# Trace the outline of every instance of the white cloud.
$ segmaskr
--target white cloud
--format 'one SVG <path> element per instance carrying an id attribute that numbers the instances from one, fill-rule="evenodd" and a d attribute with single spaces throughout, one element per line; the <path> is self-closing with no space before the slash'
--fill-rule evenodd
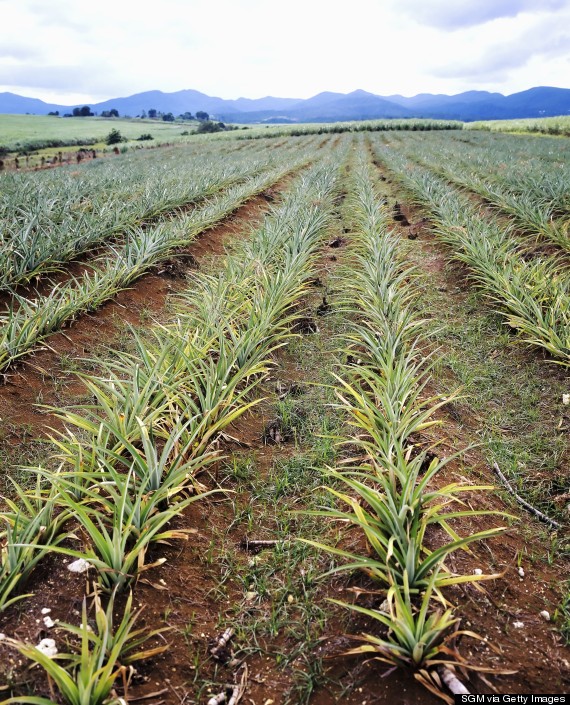
<path id="1" fill-rule="evenodd" d="M 462 0 L 454 2 L 447 0 L 399 0 L 398 6 L 414 18 L 416 22 L 440 28 L 453 30 L 483 24 L 500 18 L 515 17 L 522 13 L 550 12 L 559 10 L 568 6 L 568 0 L 540 0 L 540 4 L 533 0 Z"/>
<path id="2" fill-rule="evenodd" d="M 455 62 L 444 61 L 432 72 L 439 77 L 463 79 L 467 81 L 490 81 L 501 82 L 514 72 L 524 73 L 526 67 L 533 58 L 535 63 L 553 65 L 554 60 L 570 56 L 570 8 L 559 13 L 533 18 L 528 16 L 519 20 L 514 27 L 512 20 L 499 20 L 487 27 L 483 43 L 476 46 L 471 56 L 461 57 Z M 555 85 L 554 78 L 550 73 L 542 78 L 541 84 Z M 475 37 L 475 32 L 471 29 L 471 35 Z"/>
<path id="3" fill-rule="evenodd" d="M 272 95 L 307 97 L 323 90 L 347 92 L 359 88 L 378 93 L 457 92 L 474 86 L 510 92 L 541 84 L 570 87 L 564 26 L 569 26 L 568 0 L 469 0 L 451 4 L 448 0 L 360 0 L 336 6 L 325 0 L 290 0 L 286 3 L 270 4 L 257 0 L 164 0 L 155 7 L 119 0 L 98 0 L 97 4 L 69 0 L 0 0 L 0 89 L 69 104 L 94 101 L 154 89 L 169 91 L 191 88 L 226 98 Z"/>

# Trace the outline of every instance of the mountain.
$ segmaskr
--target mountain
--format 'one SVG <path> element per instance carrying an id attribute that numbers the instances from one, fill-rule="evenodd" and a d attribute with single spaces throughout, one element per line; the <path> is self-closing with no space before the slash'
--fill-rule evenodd
<path id="1" fill-rule="evenodd" d="M 0 95 L 0 113 L 11 114 L 43 114 L 60 109 L 61 106 L 50 104 L 38 99 L 23 97 L 10 92 L 2 92 Z"/>
<path id="2" fill-rule="evenodd" d="M 292 107 L 298 107 L 304 106 L 310 109 L 319 107 L 335 101 L 345 96 L 345 94 L 341 93 L 325 91 L 318 94 L 308 99 L 300 100 L 298 101 L 296 106 Z"/>
<path id="3" fill-rule="evenodd" d="M 453 95 L 423 93 L 410 97 L 394 95 L 383 97 L 359 89 L 347 94 L 332 92 L 322 92 L 308 99 L 282 98 L 270 96 L 257 99 L 242 98 L 227 100 L 190 89 L 170 93 L 154 90 L 89 105 L 96 114 L 115 108 L 122 115 L 136 116 L 153 108 L 163 113 L 178 115 L 185 112 L 205 111 L 217 119 L 232 122 L 252 123 L 261 122 L 329 122 L 355 120 L 417 117 L 461 120 L 502 119 L 542 117 L 570 114 L 570 89 L 541 86 L 506 96 L 485 91 L 469 91 Z M 0 93 L 0 113 L 25 114 L 45 114 L 57 110 L 62 114 L 71 112 L 74 106 L 49 104 L 37 99 L 19 96 L 13 93 Z"/>
<path id="4" fill-rule="evenodd" d="M 172 112 L 175 116 L 187 112 L 205 111 L 216 115 L 230 111 L 236 113 L 256 111 L 279 110 L 287 109 L 300 101 L 295 99 L 267 97 L 258 99 L 239 98 L 235 100 L 227 100 L 217 97 L 212 97 L 195 90 L 188 89 L 172 93 L 164 93 L 160 91 L 150 91 L 123 98 L 112 99 L 92 106 L 95 113 L 114 108 L 122 115 L 136 116 L 152 108 L 164 113 Z"/>
<path id="5" fill-rule="evenodd" d="M 263 98 L 257 99 L 239 98 L 236 100 L 224 102 L 232 103 L 236 110 L 243 112 L 265 111 L 269 110 L 273 111 L 286 110 L 300 102 L 300 99 L 290 98 L 279 98 L 268 96 Z"/>
<path id="6" fill-rule="evenodd" d="M 450 96 L 444 95 L 421 94 L 408 98 L 397 95 L 389 96 L 388 99 L 414 111 L 418 117 L 424 117 L 470 121 L 477 120 L 546 117 L 570 114 L 570 90 L 552 87 L 536 87 L 525 91 L 505 96 L 499 93 L 491 93 L 484 91 L 470 91 Z"/>
<path id="7" fill-rule="evenodd" d="M 440 108 L 446 105 L 455 103 L 468 104 L 473 104 L 489 99 L 499 101 L 505 97 L 499 93 L 490 93 L 486 91 L 468 91 L 456 95 L 434 94 L 423 93 L 412 97 L 406 97 L 399 95 L 395 95 L 387 96 L 387 100 L 409 108 L 420 109 Z"/>
<path id="8" fill-rule="evenodd" d="M 505 100 L 511 113 L 520 113 L 515 117 L 523 117 L 523 113 L 527 116 L 529 112 L 533 113 L 529 117 L 543 117 L 570 114 L 570 90 L 551 87 L 535 87 L 528 90 L 507 96 Z"/>
<path id="9" fill-rule="evenodd" d="M 413 111 L 389 101 L 381 97 L 362 90 L 357 90 L 346 95 L 338 94 L 331 100 L 315 101 L 315 99 L 309 99 L 298 106 L 294 106 L 288 113 L 291 117 L 296 118 L 300 121 L 324 121 L 347 120 L 358 120 L 378 118 L 394 118 L 413 117 Z M 320 94 L 314 98 L 324 96 Z"/>

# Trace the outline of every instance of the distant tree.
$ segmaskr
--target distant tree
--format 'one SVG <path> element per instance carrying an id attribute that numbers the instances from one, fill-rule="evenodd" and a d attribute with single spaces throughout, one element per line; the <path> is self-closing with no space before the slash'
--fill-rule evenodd
<path id="1" fill-rule="evenodd" d="M 211 133 L 225 130 L 226 128 L 224 123 L 220 122 L 215 122 L 207 120 L 202 120 L 199 125 L 197 129 L 197 133 Z"/>
<path id="2" fill-rule="evenodd" d="M 143 133 L 145 134 L 141 134 L 137 139 L 137 141 L 147 141 L 152 140 L 154 139 L 152 135 L 149 133 Z"/>
<path id="3" fill-rule="evenodd" d="M 146 119 L 147 115 L 146 111 L 144 110 L 142 110 L 140 117 L 142 119 Z"/>
<path id="4" fill-rule="evenodd" d="M 148 117 L 152 119 L 156 119 L 157 115 L 157 110 L 155 109 L 149 109 L 148 112 Z"/>
<path id="5" fill-rule="evenodd" d="M 74 117 L 82 117 L 93 116 L 93 113 L 89 107 L 90 106 L 84 106 L 80 108 L 78 107 L 74 108 L 72 112 Z"/>
<path id="6" fill-rule="evenodd" d="M 203 121 L 208 121 L 209 119 L 209 115 L 207 112 L 201 111 L 197 111 L 196 114 L 196 119 Z"/>
<path id="7" fill-rule="evenodd" d="M 52 111 L 48 112 L 48 116 L 58 116 L 60 115 L 59 111 L 55 110 L 57 111 Z"/>
<path id="8" fill-rule="evenodd" d="M 107 136 L 105 141 L 107 145 L 114 145 L 126 140 L 121 134 L 120 131 L 114 128 L 110 132 Z"/>
<path id="9" fill-rule="evenodd" d="M 106 110 L 101 112 L 101 116 L 105 118 L 115 117 L 119 117 L 119 113 L 117 109 L 112 109 L 110 110 Z"/>
<path id="10" fill-rule="evenodd" d="M 162 115 L 162 120 L 164 121 L 171 122 L 175 121 L 174 115 L 170 112 Z"/>
<path id="11" fill-rule="evenodd" d="M 182 120 L 193 120 L 195 119 L 191 112 L 186 112 L 181 114 L 177 117 Z"/>

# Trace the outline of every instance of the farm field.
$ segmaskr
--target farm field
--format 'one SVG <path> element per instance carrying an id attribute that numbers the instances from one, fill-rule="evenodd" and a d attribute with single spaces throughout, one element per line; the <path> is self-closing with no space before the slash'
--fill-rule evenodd
<path id="1" fill-rule="evenodd" d="M 82 118 L 62 118 L 51 116 L 19 115 L 0 115 L 0 154 L 2 170 L 36 169 L 48 169 L 62 163 L 73 163 L 91 158 L 91 149 L 95 150 L 97 156 L 107 156 L 118 151 L 123 152 L 164 145 L 222 140 L 279 138 L 318 134 L 332 134 L 361 131 L 462 129 L 463 123 L 456 121 L 432 120 L 373 120 L 357 122 L 317 123 L 306 125 L 264 125 L 242 126 L 239 133 L 233 132 L 241 126 L 231 124 L 231 129 L 213 134 L 196 134 L 199 125 L 197 121 L 175 123 L 144 119 L 86 117 Z M 112 146 L 106 144 L 106 138 L 112 130 L 118 130 L 124 141 Z"/>
<path id="2" fill-rule="evenodd" d="M 152 132 L 153 136 L 164 141 L 178 137 L 183 130 L 190 129 L 183 125 L 153 120 L 96 117 L 66 118 L 54 116 L 18 115 L 2 114 L 0 118 L 0 147 L 12 152 L 31 150 L 49 142 L 59 142 L 63 145 L 81 145 L 99 143 L 104 143 L 106 137 L 113 128 L 117 128 L 129 140 L 136 140 L 142 133 Z"/>
<path id="3" fill-rule="evenodd" d="M 429 129 L 283 132 L 229 133 L 47 170 L 0 172 L 0 461 L 0 702 L 299 705 L 453 703 L 453 692 L 563 694 L 570 685 L 569 501 L 570 357 L 570 146 L 564 138 L 433 127 Z"/>
<path id="4" fill-rule="evenodd" d="M 566 115 L 562 115 L 557 117 L 541 118 L 514 119 L 510 120 L 498 120 L 476 121 L 467 125 L 467 129 L 496 131 L 501 132 L 534 133 L 551 135 L 570 136 L 570 117 Z"/>

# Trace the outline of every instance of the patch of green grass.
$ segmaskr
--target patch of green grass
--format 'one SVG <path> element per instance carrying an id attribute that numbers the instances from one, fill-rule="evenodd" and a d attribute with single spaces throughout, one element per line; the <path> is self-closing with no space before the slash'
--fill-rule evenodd
<path id="1" fill-rule="evenodd" d="M 90 140 L 103 141 L 112 128 L 117 128 L 128 140 L 135 140 L 143 132 L 148 131 L 150 124 L 154 136 L 170 140 L 181 133 L 182 125 L 156 121 L 145 121 L 138 119 L 89 117 L 77 118 L 66 118 L 54 116 L 16 115 L 2 114 L 0 118 L 1 146 L 11 151 L 29 151 L 51 141 L 61 141 L 68 145 L 79 146 L 89 143 Z"/>
<path id="2" fill-rule="evenodd" d="M 567 646 L 570 646 L 570 584 L 566 583 L 566 596 L 561 603 L 555 613 L 554 617 L 560 632 L 564 639 Z"/>
<path id="3" fill-rule="evenodd" d="M 482 130 L 494 132 L 510 132 L 570 136 L 570 117 L 562 115 L 557 117 L 504 120 L 498 120 L 476 121 L 466 125 L 463 129 Z"/>

